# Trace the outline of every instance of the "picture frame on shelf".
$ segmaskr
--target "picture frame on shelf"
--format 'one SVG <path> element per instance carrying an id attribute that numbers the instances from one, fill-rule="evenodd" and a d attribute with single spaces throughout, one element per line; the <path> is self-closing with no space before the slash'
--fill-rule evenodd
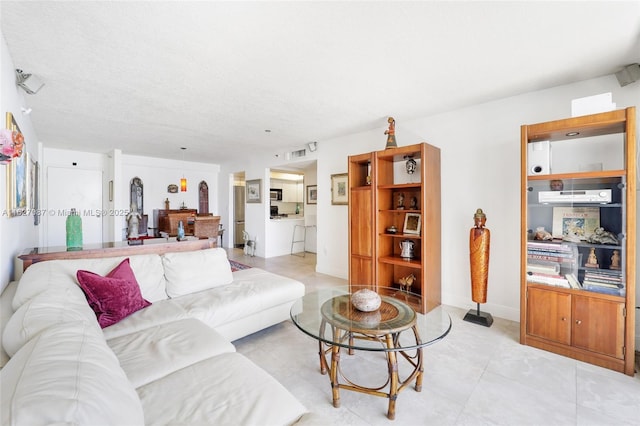
<path id="1" fill-rule="evenodd" d="M 403 231 L 404 234 L 420 235 L 421 231 L 421 213 L 406 213 L 404 222 Z"/>
<path id="2" fill-rule="evenodd" d="M 317 204 L 317 185 L 307 185 L 306 190 L 306 194 L 307 204 Z"/>
<path id="3" fill-rule="evenodd" d="M 594 233 L 595 229 L 599 228 L 600 224 L 600 209 L 597 207 L 553 207 L 552 238 L 577 242 L 585 240 Z"/>
<path id="4" fill-rule="evenodd" d="M 261 194 L 262 194 L 261 187 L 261 179 L 257 179 L 253 180 L 246 180 L 246 203 L 262 203 Z"/>
<path id="5" fill-rule="evenodd" d="M 348 173 L 344 173 L 340 174 L 331 174 L 331 201 L 332 205 L 348 205 Z"/>

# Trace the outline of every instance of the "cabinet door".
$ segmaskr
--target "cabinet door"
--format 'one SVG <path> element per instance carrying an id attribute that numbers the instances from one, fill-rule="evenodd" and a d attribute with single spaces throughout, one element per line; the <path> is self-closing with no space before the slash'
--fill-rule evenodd
<path id="1" fill-rule="evenodd" d="M 560 293 L 555 291 L 536 288 L 529 288 L 527 295 L 527 334 L 543 338 L 568 345 L 571 343 L 571 295 L 566 293 Z"/>
<path id="2" fill-rule="evenodd" d="M 624 333 L 624 303 L 585 296 L 574 295 L 572 318 L 573 322 L 573 346 L 623 359 Z"/>

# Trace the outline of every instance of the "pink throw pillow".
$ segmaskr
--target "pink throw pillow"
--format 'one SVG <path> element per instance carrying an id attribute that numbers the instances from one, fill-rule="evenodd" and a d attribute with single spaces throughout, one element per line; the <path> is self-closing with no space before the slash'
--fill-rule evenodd
<path id="1" fill-rule="evenodd" d="M 124 260 L 105 277 L 89 271 L 77 270 L 77 278 L 80 286 L 84 292 L 90 306 L 96 314 L 100 327 L 104 328 L 118 322 L 133 313 L 152 304 L 143 298 L 138 284 L 127 258 Z"/>

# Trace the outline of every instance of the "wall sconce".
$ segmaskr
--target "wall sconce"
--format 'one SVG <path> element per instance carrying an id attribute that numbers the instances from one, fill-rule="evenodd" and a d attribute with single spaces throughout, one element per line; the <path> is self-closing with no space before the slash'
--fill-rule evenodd
<path id="1" fill-rule="evenodd" d="M 16 81 L 17 85 L 23 89 L 26 93 L 31 94 L 36 94 L 45 84 L 36 76 L 28 73 L 24 73 L 21 69 L 16 69 Z"/>
<path id="2" fill-rule="evenodd" d="M 315 142 L 309 142 L 307 145 L 309 149 L 310 152 L 315 152 L 317 149 L 317 142 L 313 141 Z"/>
<path id="3" fill-rule="evenodd" d="M 184 173 L 183 176 L 180 180 L 180 191 L 182 192 L 186 192 L 187 190 L 187 180 L 184 176 Z M 184 163 L 184 152 L 186 149 L 186 147 L 181 147 L 182 153 L 183 161 Z"/>

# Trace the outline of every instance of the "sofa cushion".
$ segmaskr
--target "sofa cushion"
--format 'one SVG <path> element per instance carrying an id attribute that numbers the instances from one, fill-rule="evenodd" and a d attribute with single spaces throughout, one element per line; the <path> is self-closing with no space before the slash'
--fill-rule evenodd
<path id="1" fill-rule="evenodd" d="M 143 298 L 153 303 L 157 301 L 167 299 L 166 288 L 166 284 L 161 256 L 157 254 L 147 254 L 145 255 L 139 255 L 129 256 L 130 264 L 140 288 Z"/>
<path id="2" fill-rule="evenodd" d="M 268 373 L 239 353 L 226 353 L 194 364 L 137 389 L 145 412 L 145 424 L 150 425 L 281 425 L 292 424 L 307 412 L 306 408 L 288 391 Z"/>
<path id="3" fill-rule="evenodd" d="M 228 285 L 207 290 L 201 293 L 185 295 L 172 300 L 186 312 L 189 317 L 197 318 L 213 328 L 239 320 L 279 305 L 291 303 L 304 295 L 305 289 L 304 284 L 296 280 L 266 271 L 259 268 L 252 268 L 233 273 L 234 279 L 232 283 Z"/>
<path id="4" fill-rule="evenodd" d="M 44 330 L 57 324 L 72 321 L 84 322 L 95 329 L 97 334 L 102 335 L 95 314 L 89 306 L 84 295 L 78 286 L 59 289 L 51 289 L 37 295 L 18 308 L 8 321 L 2 335 L 3 345 L 8 354 L 12 356 L 25 344 Z"/>
<path id="5" fill-rule="evenodd" d="M 82 270 L 77 270 L 77 279 L 87 298 L 89 304 L 96 314 L 99 324 L 103 328 L 116 323 L 127 316 L 152 304 L 142 297 L 139 286 L 127 258 L 124 260 L 104 277 L 93 272 Z"/>
<path id="6" fill-rule="evenodd" d="M 162 258 L 167 286 L 167 294 L 171 297 L 176 297 L 228 284 L 234 281 L 226 251 L 220 247 L 210 249 L 188 252 L 165 253 Z"/>
<path id="7" fill-rule="evenodd" d="M 16 291 L 17 281 L 11 282 L 5 287 L 0 295 L 0 337 L 4 332 L 5 328 L 9 320 L 13 313 L 13 309 L 11 303 Z M 0 351 L 0 369 L 4 366 L 9 359 L 9 356 L 4 347 L 4 343 L 2 343 Z"/>
<path id="8" fill-rule="evenodd" d="M 99 332 L 85 322 L 68 322 L 52 326 L 33 338 L 14 355 L 0 372 L 1 402 L 0 424 L 7 425 L 144 425 L 144 418 L 142 407 L 137 394 L 118 363 L 118 359 L 109 348 Z"/>
<path id="9" fill-rule="evenodd" d="M 235 352 L 235 348 L 232 344 L 213 329 L 196 319 L 185 319 L 157 326 L 106 341 L 118 358 L 122 367 L 133 386 L 137 388 L 174 372 L 180 369 L 222 353 Z"/>
<path id="10" fill-rule="evenodd" d="M 107 340 L 143 330 L 155 326 L 182 319 L 189 318 L 189 315 L 185 312 L 183 308 L 175 304 L 172 299 L 166 299 L 154 303 L 146 308 L 136 312 L 117 323 L 103 329 L 104 336 Z"/>

